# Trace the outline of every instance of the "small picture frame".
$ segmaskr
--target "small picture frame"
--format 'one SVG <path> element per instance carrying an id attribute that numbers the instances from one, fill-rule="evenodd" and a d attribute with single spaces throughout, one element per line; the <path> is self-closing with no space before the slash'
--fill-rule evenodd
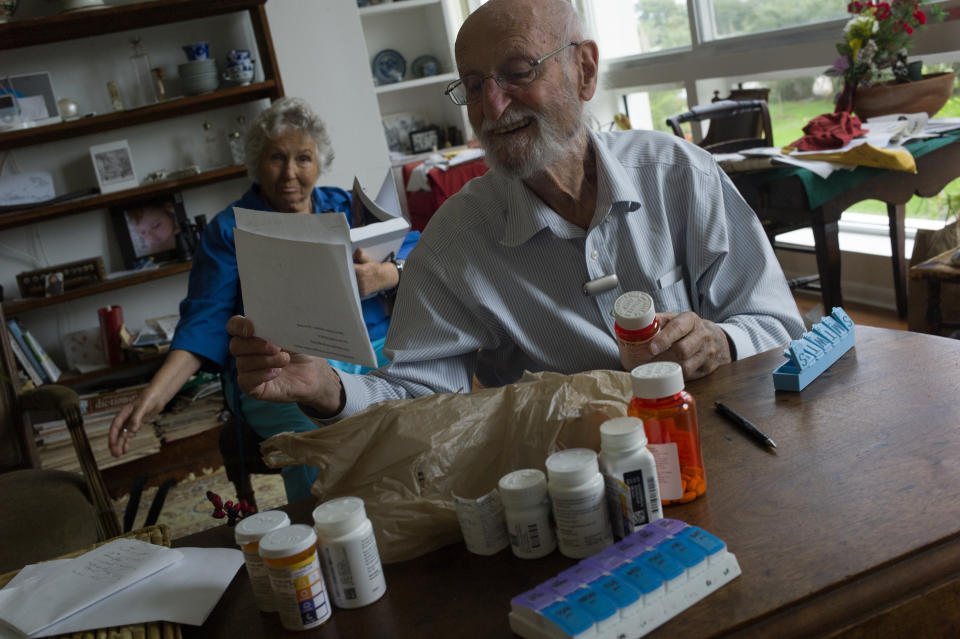
<path id="1" fill-rule="evenodd" d="M 11 96 L 20 121 L 20 126 L 40 126 L 57 123 L 62 121 L 50 74 L 46 72 L 30 73 L 0 79 L 0 94 Z"/>
<path id="2" fill-rule="evenodd" d="M 129 146 L 126 139 L 114 142 L 90 147 L 89 151 L 98 183 L 101 193 L 108 193 L 139 186 Z"/>
<path id="3" fill-rule="evenodd" d="M 178 245 L 178 237 L 183 231 L 189 232 L 189 224 L 180 192 L 161 197 L 112 207 L 110 212 L 125 268 L 129 270 L 140 268 L 150 263 L 158 263 L 179 258 Z"/>
<path id="4" fill-rule="evenodd" d="M 435 126 L 429 126 L 409 133 L 411 152 L 415 154 L 427 152 L 440 148 L 441 144 L 439 127 Z"/>

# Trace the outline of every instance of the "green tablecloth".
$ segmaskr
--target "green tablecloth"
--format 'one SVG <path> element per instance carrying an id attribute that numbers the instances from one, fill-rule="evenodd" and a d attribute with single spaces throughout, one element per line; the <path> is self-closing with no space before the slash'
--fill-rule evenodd
<path id="1" fill-rule="evenodd" d="M 787 167 L 764 172 L 762 176 L 763 182 L 797 176 L 803 184 L 807 196 L 810 209 L 815 209 L 831 199 L 853 188 L 871 177 L 887 172 L 889 170 L 869 167 L 859 167 L 851 171 L 843 170 L 835 171 L 826 179 L 820 177 L 809 170 L 797 167 Z M 936 138 L 921 139 L 907 142 L 905 146 L 915 158 L 960 140 L 960 130 L 947 132 Z"/>

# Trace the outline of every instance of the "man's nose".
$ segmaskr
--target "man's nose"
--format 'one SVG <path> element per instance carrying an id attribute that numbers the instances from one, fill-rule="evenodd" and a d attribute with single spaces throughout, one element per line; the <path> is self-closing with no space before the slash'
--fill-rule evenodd
<path id="1" fill-rule="evenodd" d="M 492 77 L 484 80 L 482 91 L 482 103 L 484 119 L 491 122 L 498 120 L 511 101 L 510 95 L 500 87 Z"/>

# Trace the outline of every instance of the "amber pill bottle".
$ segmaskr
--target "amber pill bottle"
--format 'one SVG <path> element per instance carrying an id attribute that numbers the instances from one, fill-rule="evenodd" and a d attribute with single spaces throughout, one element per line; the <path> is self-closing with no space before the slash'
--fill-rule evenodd
<path id="1" fill-rule="evenodd" d="M 633 397 L 628 408 L 628 415 L 642 419 L 650 450 L 655 458 L 662 503 L 666 505 L 673 503 L 688 503 L 706 492 L 706 480 L 694 398 L 685 390 L 681 366 L 674 362 L 655 362 L 638 366 L 631 371 Z"/>

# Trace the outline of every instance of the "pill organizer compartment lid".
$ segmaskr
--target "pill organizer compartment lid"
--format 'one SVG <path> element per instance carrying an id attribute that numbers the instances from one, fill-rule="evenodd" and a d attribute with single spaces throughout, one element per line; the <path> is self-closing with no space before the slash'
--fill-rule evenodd
<path id="1" fill-rule="evenodd" d="M 265 534 L 290 525 L 289 516 L 284 512 L 276 510 L 268 510 L 245 517 L 236 524 L 235 531 L 235 540 L 238 545 L 244 545 L 259 541 Z"/>
<path id="2" fill-rule="evenodd" d="M 613 310 L 613 315 L 617 325 L 626 330 L 641 330 L 649 326 L 655 320 L 655 309 L 652 297 L 646 293 L 638 291 L 630 291 L 619 296 L 615 302 Z"/>
<path id="3" fill-rule="evenodd" d="M 317 533 L 323 538 L 332 538 L 344 535 L 352 531 L 366 519 L 365 505 L 361 498 L 348 496 L 330 500 L 316 507 L 313 512 L 313 517 Z"/>
<path id="4" fill-rule="evenodd" d="M 633 450 L 647 445 L 648 441 L 643 426 L 643 421 L 635 417 L 618 417 L 606 421 L 600 426 L 601 446 L 602 450 L 619 452 Z"/>
<path id="5" fill-rule="evenodd" d="M 288 527 L 279 529 L 266 534 L 259 542 L 259 554 L 265 558 L 280 558 L 297 554 L 316 545 L 317 536 L 312 527 L 304 524 L 295 524 Z"/>
<path id="6" fill-rule="evenodd" d="M 641 365 L 631 370 L 632 389 L 635 397 L 653 399 L 667 397 L 677 394 L 684 389 L 684 383 L 682 369 L 678 363 L 666 362 L 655 362 Z"/>
<path id="7" fill-rule="evenodd" d="M 550 482 L 555 485 L 568 486 L 574 486 L 590 479 L 599 472 L 597 454 L 592 450 L 584 448 L 575 448 L 555 452 L 546 459 L 546 466 Z"/>
<path id="8" fill-rule="evenodd" d="M 501 500 L 505 508 L 514 508 L 519 509 L 533 507 L 545 501 L 547 491 L 545 474 L 537 469 L 520 469 L 504 475 L 498 482 L 498 488 Z"/>

